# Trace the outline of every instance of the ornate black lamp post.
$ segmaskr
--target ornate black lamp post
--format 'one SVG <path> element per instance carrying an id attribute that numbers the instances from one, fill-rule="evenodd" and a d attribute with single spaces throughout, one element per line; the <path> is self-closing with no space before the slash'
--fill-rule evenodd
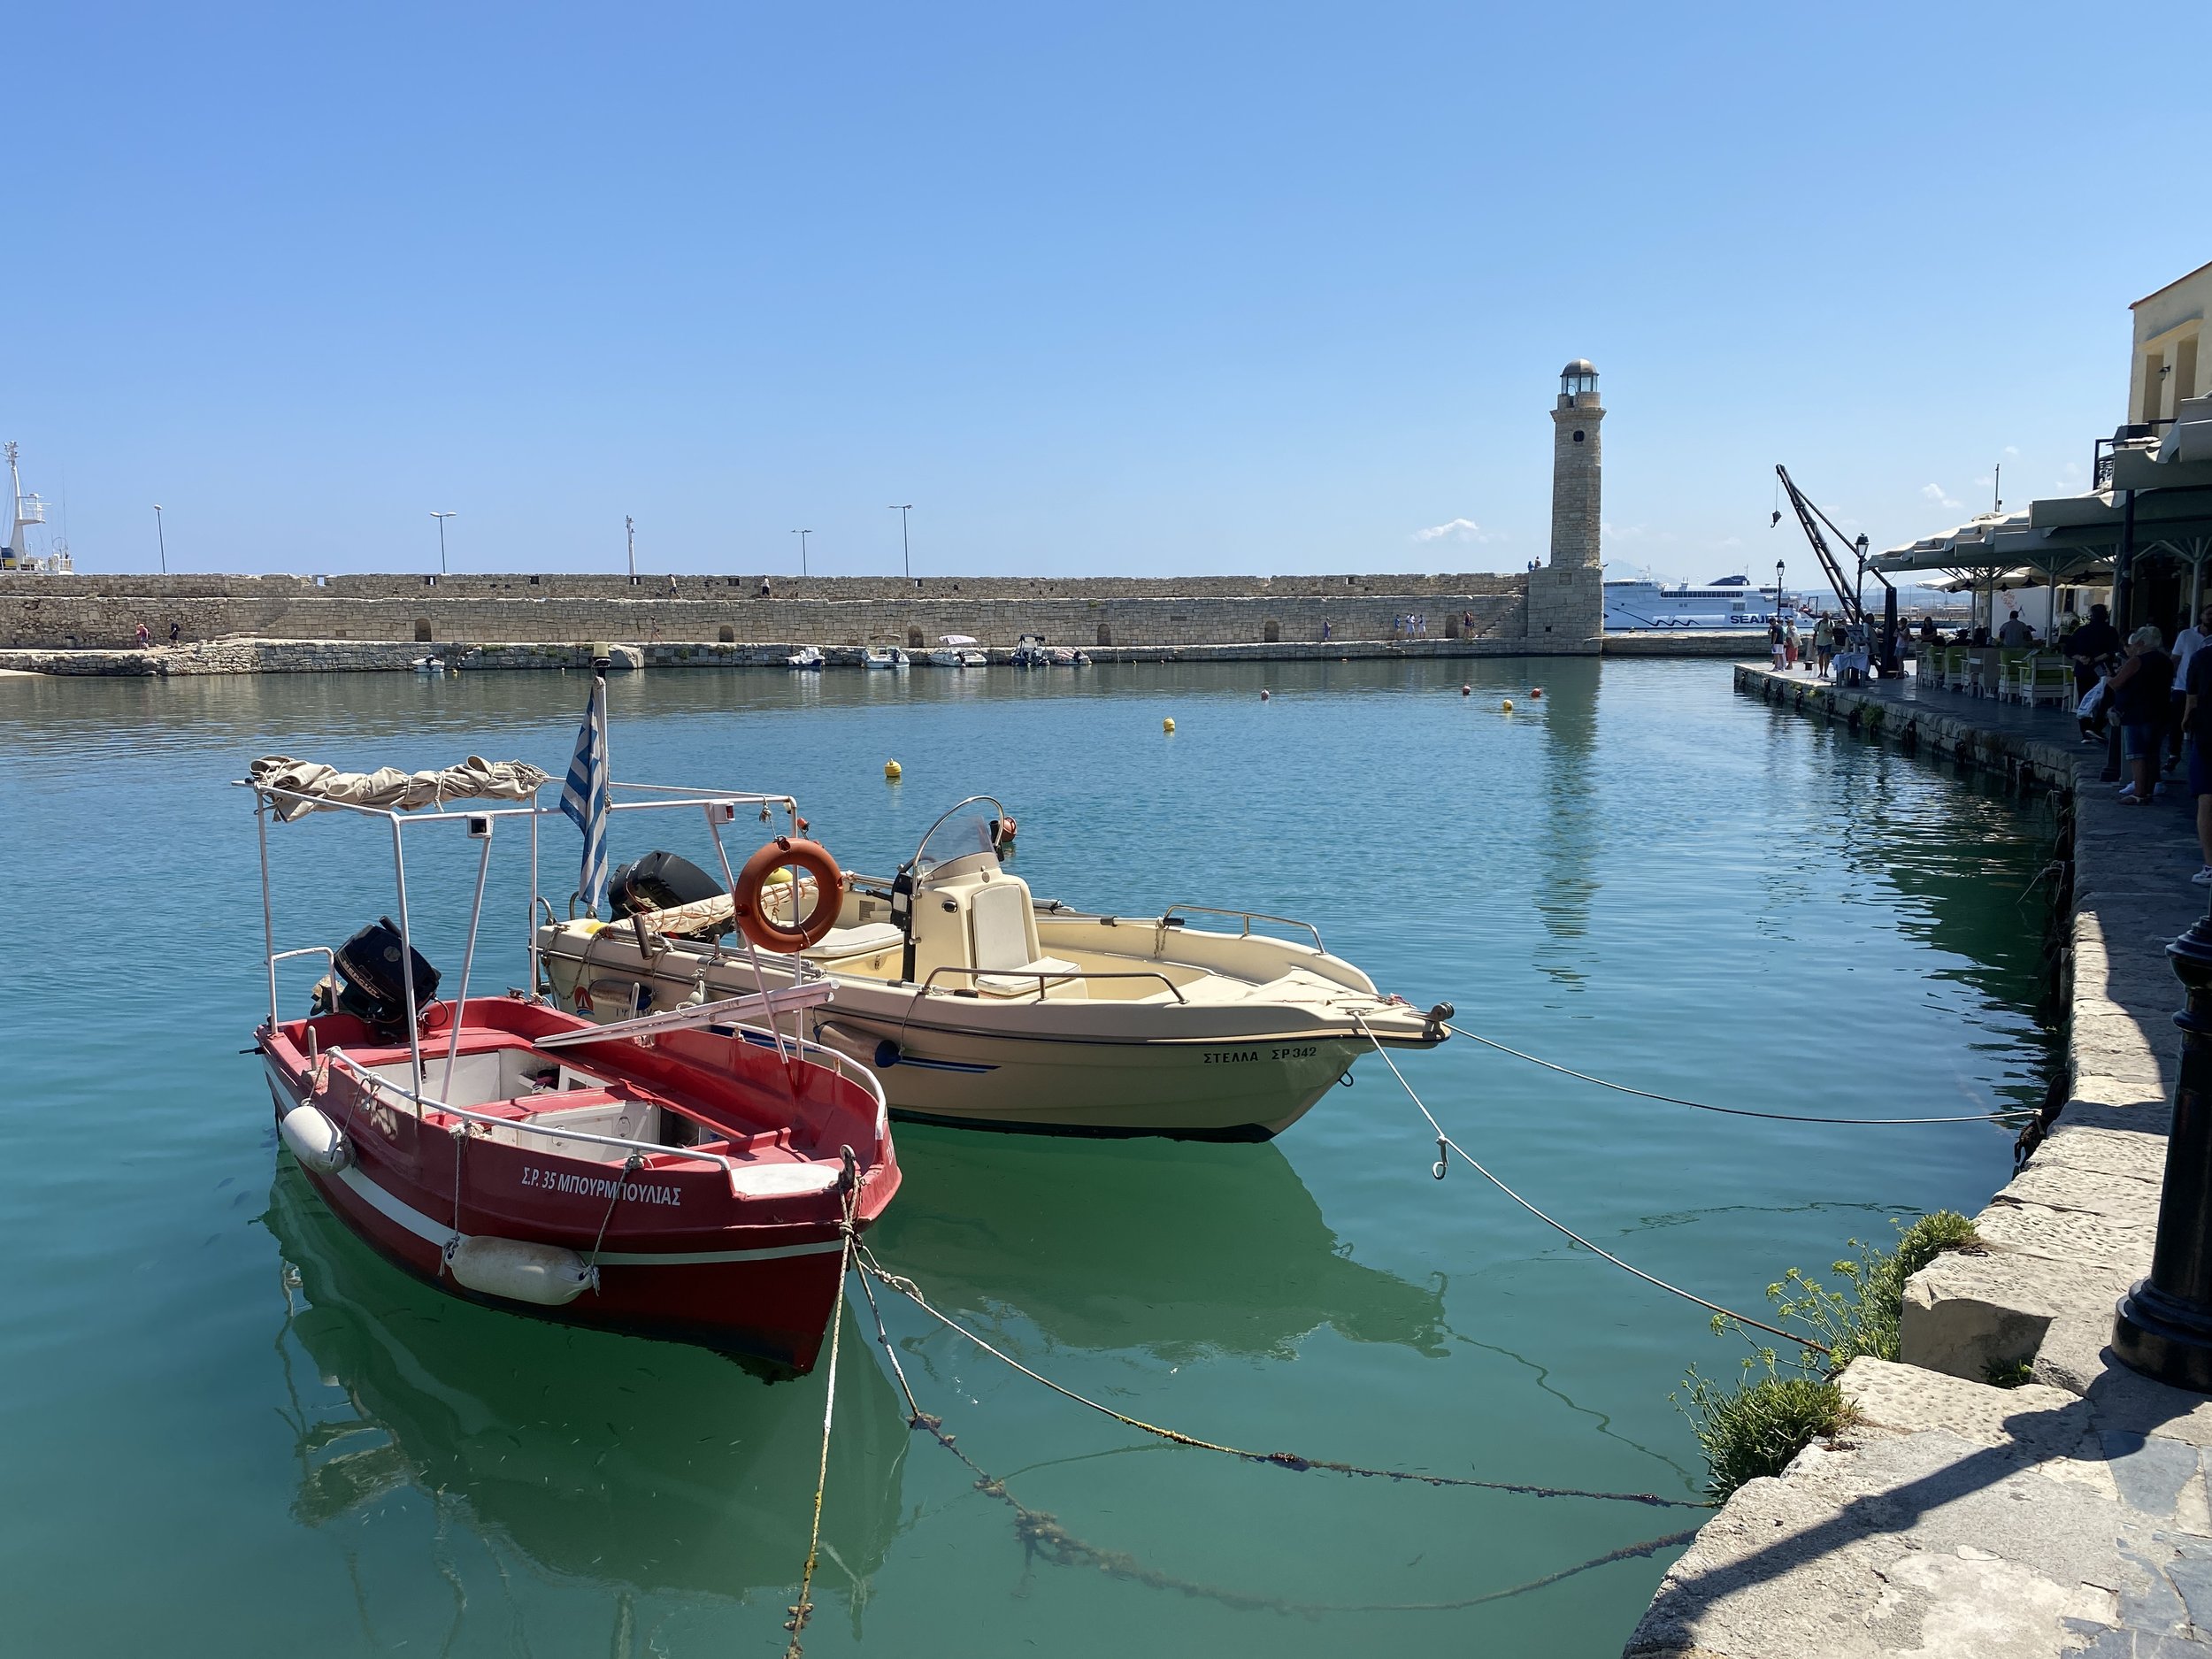
<path id="1" fill-rule="evenodd" d="M 2186 1008 L 2175 1017 L 2183 1041 L 2151 1271 L 2117 1305 L 2111 1342 L 2115 1354 L 2131 1368 L 2172 1386 L 2212 1394 L 2212 915 L 2207 915 L 2169 947 L 2169 957 L 2185 990 Z"/>

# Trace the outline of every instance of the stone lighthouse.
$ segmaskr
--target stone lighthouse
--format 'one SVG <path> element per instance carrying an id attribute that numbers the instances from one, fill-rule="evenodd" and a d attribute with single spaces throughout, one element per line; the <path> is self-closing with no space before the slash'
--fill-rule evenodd
<path id="1" fill-rule="evenodd" d="M 1599 398 L 1596 371 L 1589 360 L 1578 358 L 1565 365 L 1552 416 L 1555 424 L 1549 564 L 1529 572 L 1527 637 L 1564 650 L 1598 650 L 1602 631 L 1603 605 L 1601 544 L 1601 425 L 1605 413 Z"/>
<path id="2" fill-rule="evenodd" d="M 1597 372 L 1586 358 L 1568 363 L 1561 376 L 1561 388 L 1553 413 L 1555 434 L 1550 563 L 1558 567 L 1598 569 L 1601 565 L 1601 425 L 1605 414 L 1597 391 Z"/>

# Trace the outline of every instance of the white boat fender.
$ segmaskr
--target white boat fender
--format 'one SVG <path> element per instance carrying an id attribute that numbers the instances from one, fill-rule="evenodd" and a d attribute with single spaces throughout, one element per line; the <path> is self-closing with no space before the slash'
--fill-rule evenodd
<path id="1" fill-rule="evenodd" d="M 334 1175 L 353 1164 L 353 1148 L 346 1134 L 324 1111 L 311 1104 L 300 1104 L 286 1113 L 280 1122 L 280 1137 L 300 1164 L 319 1174 Z"/>
<path id="2" fill-rule="evenodd" d="M 572 1251 L 560 1247 L 479 1234 L 457 1240 L 445 1248 L 446 1268 L 458 1285 L 483 1294 L 544 1306 L 565 1306 L 588 1288 L 596 1288 L 596 1271 Z"/>

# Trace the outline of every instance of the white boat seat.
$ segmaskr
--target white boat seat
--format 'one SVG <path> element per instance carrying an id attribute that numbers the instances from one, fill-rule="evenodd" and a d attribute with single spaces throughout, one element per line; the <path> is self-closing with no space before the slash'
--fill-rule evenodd
<path id="1" fill-rule="evenodd" d="M 806 959 L 818 962 L 874 955 L 902 946 L 903 935 L 896 926 L 887 923 L 872 923 L 852 927 L 832 929 L 820 942 L 801 953 Z"/>
<path id="2" fill-rule="evenodd" d="M 1071 961 L 1050 956 L 1041 956 L 1011 969 L 975 974 L 973 987 L 985 996 L 1037 998 L 1041 985 L 1044 995 L 1050 998 L 1088 1000 L 1081 966 Z M 1038 975 L 1067 976 L 1040 979 Z"/>
<path id="3" fill-rule="evenodd" d="M 776 1162 L 732 1164 L 727 1172 L 733 1197 L 763 1199 L 808 1196 L 834 1189 L 841 1177 L 841 1167 L 820 1162 Z"/>

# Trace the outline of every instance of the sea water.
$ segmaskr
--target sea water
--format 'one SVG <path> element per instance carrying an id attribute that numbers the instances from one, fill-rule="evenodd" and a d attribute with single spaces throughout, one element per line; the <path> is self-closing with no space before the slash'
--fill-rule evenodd
<path id="1" fill-rule="evenodd" d="M 806 1545 L 828 1371 L 772 1386 L 703 1350 L 556 1327 L 449 1301 L 385 1264 L 334 1223 L 278 1147 L 250 1034 L 267 1007 L 248 761 L 274 752 L 361 768 L 516 757 L 562 772 L 588 687 L 576 673 L 0 680 L 0 801 L 14 881 L 0 956 L 5 1062 L 0 1246 L 12 1284 L 0 1352 L 6 1476 L 0 1586 L 13 1653 L 774 1655 Z M 1042 897 L 1131 915 L 1194 902 L 1302 917 L 1384 987 L 1506 1044 L 1647 1090 L 1763 1110 L 1849 1116 L 1965 1115 L 2039 1100 L 2051 1036 L 2039 1021 L 2049 817 L 1955 774 L 1735 695 L 1723 664 L 1493 660 L 965 672 L 654 672 L 611 680 L 614 770 L 623 779 L 789 792 L 847 866 L 885 874 L 961 796 L 995 794 L 1021 825 L 1014 867 Z M 1460 1162 L 1434 1180 L 1432 1136 L 1373 1056 L 1294 1129 L 1267 1146 L 1060 1140 L 902 1127 L 905 1187 L 872 1240 L 886 1263 L 1008 1354 L 1122 1413 L 1246 1448 L 1483 1480 L 1698 1497 L 1702 1469 L 1675 1393 L 1687 1365 L 1731 1377 L 1747 1345 L 1532 1220 Z M 1696 1525 L 1699 1511 L 1299 1472 L 1166 1445 L 1044 1391 L 893 1296 L 883 1312 L 906 1378 L 973 1466 L 915 1432 L 864 1306 L 845 1319 L 810 1655 L 1617 1653 L 1678 1546 L 1573 1569 Z M 1400 1064 L 1454 1137 L 1532 1202 L 1648 1271 L 1752 1313 L 1788 1267 L 1815 1271 L 1929 1208 L 1977 1209 L 2008 1173 L 2001 1126 L 1822 1127 L 1703 1114 L 1590 1087 L 1458 1040 Z M 386 833 L 327 815 L 271 830 L 278 945 L 329 944 L 394 906 Z M 433 830 L 408 855 L 417 939 L 457 986 L 475 848 Z M 521 984 L 526 854 L 514 834 L 497 845 L 473 988 Z M 544 891 L 572 887 L 580 840 L 564 823 L 543 835 Z M 620 821 L 617 859 L 703 833 Z M 311 965 L 280 976 L 283 1013 L 303 1010 Z"/>

